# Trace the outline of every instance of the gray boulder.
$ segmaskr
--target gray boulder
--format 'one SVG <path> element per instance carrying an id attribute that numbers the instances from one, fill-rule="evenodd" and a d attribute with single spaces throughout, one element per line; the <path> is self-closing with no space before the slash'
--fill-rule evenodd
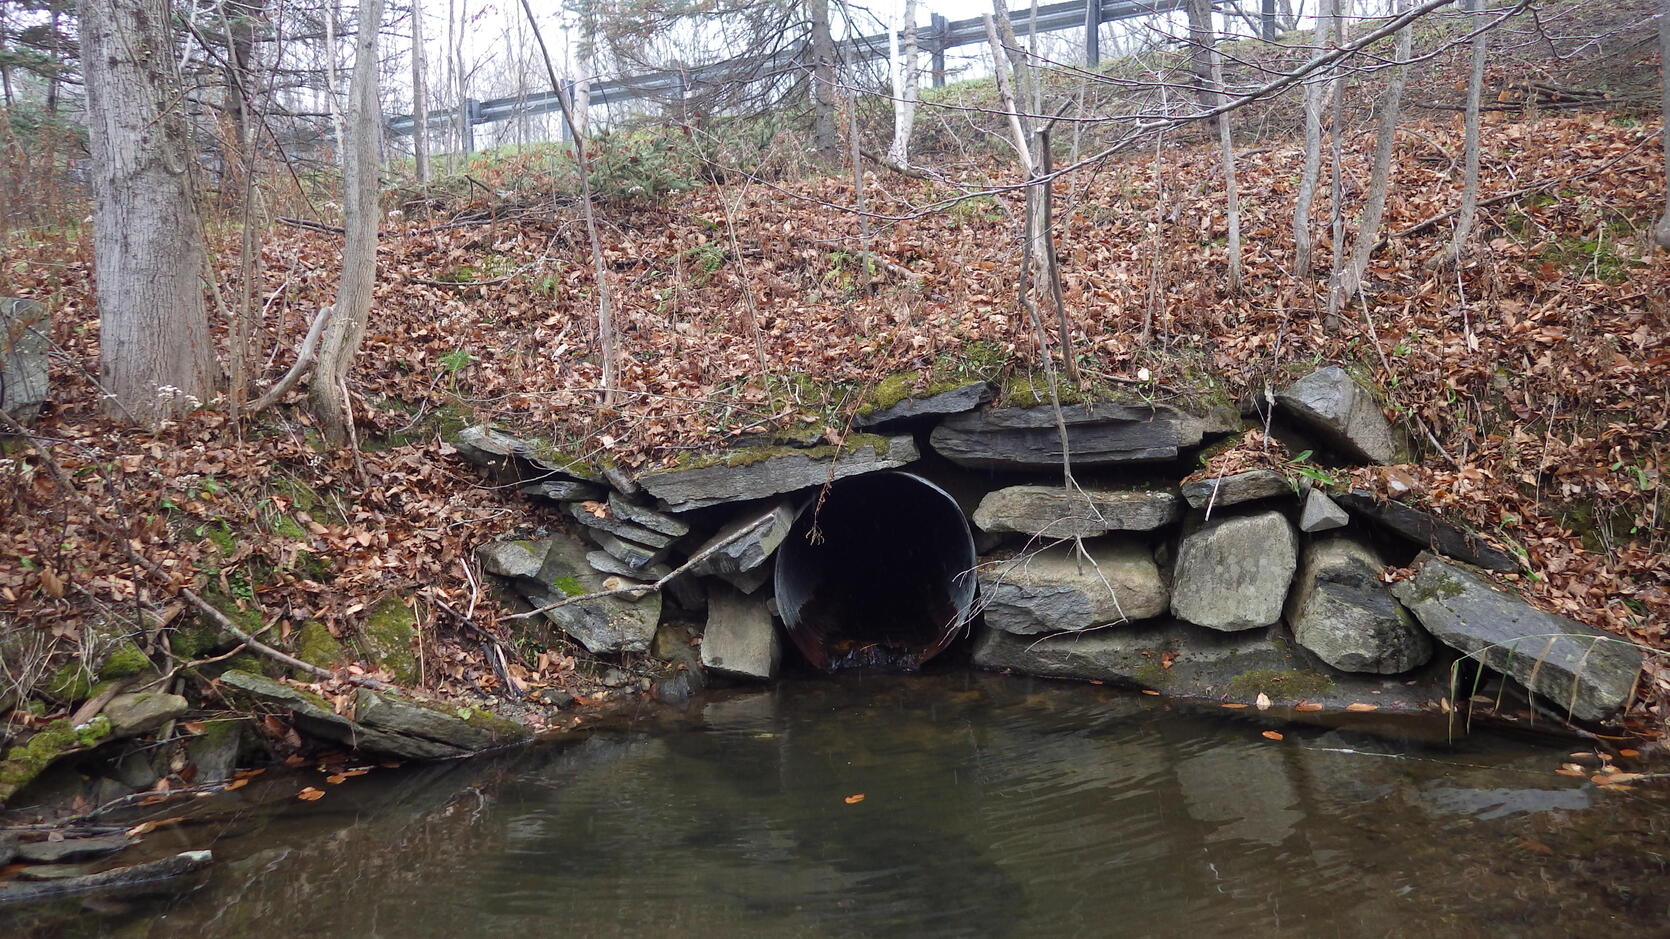
<path id="1" fill-rule="evenodd" d="M 1295 640 L 1329 665 L 1345 671 L 1396 675 L 1420 667 L 1432 658 L 1433 641 L 1395 599 L 1380 576 L 1386 564 L 1369 545 L 1344 533 L 1314 540 L 1304 548 L 1303 559 L 1288 605 L 1288 618 Z"/>
<path id="2" fill-rule="evenodd" d="M 190 706 L 183 696 L 159 692 L 140 692 L 115 695 L 106 705 L 102 713 L 110 722 L 110 738 L 117 739 L 135 736 L 157 729 L 167 722 L 183 716 Z"/>
<path id="3" fill-rule="evenodd" d="M 1335 495 L 1335 500 L 1350 511 L 1383 525 L 1394 532 L 1437 553 L 1497 572 L 1515 572 L 1521 567 L 1512 556 L 1492 546 L 1482 538 L 1434 515 L 1397 501 L 1381 501 L 1365 490 L 1353 490 Z"/>
<path id="4" fill-rule="evenodd" d="M 751 597 L 726 587 L 713 587 L 709 590 L 707 623 L 700 648 L 702 666 L 714 672 L 735 677 L 769 680 L 776 676 L 782 653 L 780 639 L 764 596 Z"/>
<path id="5" fill-rule="evenodd" d="M 1336 529 L 1348 525 L 1350 518 L 1348 513 L 1319 489 L 1311 488 L 1306 495 L 1299 524 L 1301 531 L 1308 533 L 1314 533 Z"/>
<path id="6" fill-rule="evenodd" d="M 1070 491 L 1061 486 L 1011 486 L 989 493 L 982 499 L 972 518 L 980 529 L 989 532 L 1017 532 L 1053 538 L 1093 537 L 1112 531 L 1149 531 L 1171 523 L 1180 517 L 1181 507 L 1176 493 L 1154 490 L 1095 490 Z"/>
<path id="7" fill-rule="evenodd" d="M 1341 453 L 1355 459 L 1382 464 L 1402 462 L 1407 456 L 1407 446 L 1402 438 L 1385 419 L 1380 406 L 1371 393 L 1362 387 L 1340 366 L 1329 366 L 1302 378 L 1277 394 L 1278 405 L 1315 431 Z"/>
<path id="8" fill-rule="evenodd" d="M 1117 540 L 1084 541 L 1088 561 L 1070 544 L 1057 545 L 1045 550 L 1019 556 L 982 569 L 978 575 L 979 590 L 986 623 L 993 628 L 1020 635 L 1075 631 L 1106 624 L 1151 618 L 1166 611 L 1168 594 L 1151 552 L 1143 545 Z"/>
<path id="9" fill-rule="evenodd" d="M 765 508 L 744 513 L 725 525 L 710 539 L 690 554 L 695 561 L 690 572 L 699 575 L 724 575 L 739 574 L 759 568 L 772 555 L 789 533 L 795 518 L 794 505 L 785 499 Z"/>
<path id="10" fill-rule="evenodd" d="M 1281 474 L 1272 470 L 1260 468 L 1228 476 L 1205 479 L 1184 483 L 1181 488 L 1182 494 L 1192 508 L 1203 508 L 1209 504 L 1216 508 L 1280 496 L 1294 496 L 1294 486 Z"/>
<path id="11" fill-rule="evenodd" d="M 1267 626 L 1278 621 L 1297 563 L 1297 538 L 1286 518 L 1280 512 L 1268 511 L 1259 514 L 1218 520 L 1186 536 L 1179 546 L 1172 587 L 1171 608 L 1173 615 L 1188 622 L 1228 632 Z"/>
<path id="12" fill-rule="evenodd" d="M 478 561 L 486 573 L 505 578 L 537 579 L 539 571 L 550 548 L 550 538 L 537 540 L 520 540 L 489 543 L 478 547 L 475 552 Z"/>
<path id="13" fill-rule="evenodd" d="M 901 467 L 919 458 L 914 440 L 908 436 L 883 437 L 872 435 L 853 435 L 840 447 L 827 446 L 808 449 L 786 447 L 742 449 L 685 467 L 674 467 L 643 474 L 637 480 L 644 490 L 663 502 L 671 511 L 680 512 L 726 503 L 740 502 L 788 493 L 855 475 Z"/>
<path id="14" fill-rule="evenodd" d="M 996 390 L 989 382 L 977 381 L 918 397 L 907 397 L 885 407 L 860 408 L 854 419 L 854 426 L 861 428 L 878 427 L 914 418 L 955 414 L 974 410 L 992 399 Z"/>
<path id="15" fill-rule="evenodd" d="M 581 643 L 594 654 L 647 651 L 661 614 L 661 596 L 651 591 L 636 600 L 626 596 L 603 597 L 549 609 L 544 614 L 553 625 Z M 551 537 L 549 547 L 536 581 L 522 579 L 515 582 L 518 590 L 538 608 L 564 598 L 590 594 L 625 585 L 614 578 L 606 578 L 586 561 L 587 549 L 582 542 L 565 535 Z"/>
<path id="16" fill-rule="evenodd" d="M 569 514 L 586 527 L 611 534 L 619 538 L 654 549 L 665 548 L 673 542 L 674 537 L 627 520 L 616 515 L 606 503 L 573 503 L 568 506 Z"/>
<path id="17" fill-rule="evenodd" d="M 1614 716 L 1630 699 L 1644 663 L 1644 652 L 1620 638 L 1558 615 L 1540 611 L 1475 572 L 1424 552 L 1416 561 L 1416 576 L 1393 586 L 1393 592 L 1437 639 L 1521 683 L 1563 712 L 1585 721 L 1602 721 Z"/>
<path id="18" fill-rule="evenodd" d="M 1072 463 L 1075 467 L 1093 467 L 1176 459 L 1181 449 L 1199 445 L 1202 435 L 1201 420 L 1176 408 L 1164 405 L 1106 404 L 1063 406 Z M 1053 406 L 1016 408 L 992 408 L 950 416 L 934 429 L 929 439 L 933 449 L 962 466 L 1008 470 L 1042 470 L 1060 467 L 1062 459 L 1059 435 Z"/>
<path id="19" fill-rule="evenodd" d="M 48 397 L 48 349 L 51 337 L 51 325 L 47 307 L 33 300 L 0 298 L 0 408 L 20 423 L 27 424 L 34 420 Z"/>
<path id="20" fill-rule="evenodd" d="M 982 630 L 975 641 L 974 664 L 987 669 L 1010 669 L 1035 676 L 1107 681 L 1151 689 L 1186 697 L 1212 696 L 1249 698 L 1254 695 L 1231 692 L 1231 685 L 1242 674 L 1268 675 L 1303 672 L 1291 649 L 1270 631 L 1229 635 L 1169 621 L 1155 621 L 1126 627 L 1044 638 L 1025 637 L 990 628 Z M 1324 679 L 1310 682 L 1291 681 L 1293 686 L 1322 687 L 1329 683 Z"/>

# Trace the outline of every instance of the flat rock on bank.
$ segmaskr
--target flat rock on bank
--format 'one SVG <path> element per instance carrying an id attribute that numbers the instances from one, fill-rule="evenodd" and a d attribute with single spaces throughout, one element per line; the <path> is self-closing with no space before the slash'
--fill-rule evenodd
<path id="1" fill-rule="evenodd" d="M 751 500 L 788 493 L 855 475 L 901 467 L 919 458 L 914 440 L 908 436 L 853 435 L 840 447 L 827 446 L 805 449 L 788 447 L 744 449 L 706 459 L 684 467 L 674 467 L 644 474 L 636 480 L 640 486 L 676 513 L 719 504 Z"/>
<path id="2" fill-rule="evenodd" d="M 1416 576 L 1393 586 L 1393 594 L 1412 610 L 1423 626 L 1442 642 L 1521 682 L 1557 709 L 1585 721 L 1602 721 L 1614 716 L 1629 699 L 1645 660 L 1642 651 L 1613 635 L 1557 615 L 1540 611 L 1471 570 L 1425 553 L 1416 562 Z"/>
<path id="3" fill-rule="evenodd" d="M 1077 630 L 1105 624 L 1158 616 L 1167 609 L 1168 594 L 1150 550 L 1142 545 L 1113 539 L 1083 542 L 1088 558 L 1078 552 L 1073 544 L 1064 544 L 982 568 L 978 576 L 985 621 L 994 628 L 1023 636 Z"/>
<path id="4" fill-rule="evenodd" d="M 1062 406 L 1074 467 L 1093 467 L 1176 459 L 1181 449 L 1197 446 L 1202 440 L 1201 420 L 1170 405 L 1104 404 Z M 1042 470 L 1061 466 L 1062 457 L 1055 412 L 1051 406 L 1016 408 L 993 408 L 949 416 L 934 429 L 929 439 L 933 449 L 956 463 L 967 467 L 1006 470 Z"/>
<path id="5" fill-rule="evenodd" d="M 1302 378 L 1277 394 L 1278 405 L 1324 437 L 1332 447 L 1355 459 L 1382 464 L 1402 462 L 1407 449 L 1400 437 L 1385 418 L 1380 406 L 1371 393 L 1362 387 L 1340 366 L 1329 366 Z"/>
<path id="6" fill-rule="evenodd" d="M 1269 469 L 1255 469 L 1228 476 L 1197 480 L 1183 484 L 1180 491 L 1192 508 L 1223 507 L 1278 496 L 1294 496 L 1294 486 L 1281 474 Z"/>
<path id="7" fill-rule="evenodd" d="M 916 397 L 907 397 L 883 406 L 860 408 L 854 419 L 854 426 L 861 428 L 878 427 L 916 418 L 948 415 L 974 410 L 992 399 L 996 390 L 989 382 L 977 381 Z M 877 391 L 885 390 L 886 381 Z"/>
<path id="8" fill-rule="evenodd" d="M 973 515 L 973 522 L 986 532 L 1032 534 L 1052 538 L 1093 537 L 1115 531 L 1149 531 L 1174 522 L 1180 517 L 1181 507 L 1176 493 L 1157 490 L 1069 490 L 1063 487 L 1026 485 L 1001 489 L 985 495 Z"/>

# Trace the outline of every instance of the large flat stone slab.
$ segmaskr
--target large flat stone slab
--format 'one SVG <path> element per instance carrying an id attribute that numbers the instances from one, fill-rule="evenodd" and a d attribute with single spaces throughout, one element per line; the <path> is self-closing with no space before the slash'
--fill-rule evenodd
<path id="1" fill-rule="evenodd" d="M 1175 493 L 1157 490 L 1070 490 L 1060 486 L 1028 486 L 1009 487 L 986 494 L 973 515 L 975 525 L 987 532 L 1016 532 L 1052 538 L 1093 537 L 1115 531 L 1149 531 L 1177 521 L 1181 514 L 1180 501 Z"/>
<path id="2" fill-rule="evenodd" d="M 488 425 L 473 425 L 462 428 L 447 440 L 460 455 L 469 461 L 511 478 L 535 483 L 549 479 L 567 479 L 600 484 L 605 480 L 596 467 L 576 458 L 564 455 L 540 439 L 518 437 Z"/>
<path id="3" fill-rule="evenodd" d="M 1393 592 L 1437 639 L 1519 682 L 1549 702 L 1555 708 L 1584 721 L 1602 721 L 1612 717 L 1629 701 L 1644 662 L 1644 652 L 1616 636 L 1560 616 L 1540 611 L 1481 575 L 1429 553 L 1417 558 L 1415 576 L 1394 586 Z"/>
<path id="4" fill-rule="evenodd" d="M 608 503 L 599 502 L 569 503 L 568 510 L 570 515 L 585 526 L 646 547 L 657 549 L 666 548 L 676 537 L 649 528 L 616 515 Z"/>
<path id="5" fill-rule="evenodd" d="M 701 663 L 703 667 L 717 673 L 743 678 L 769 680 L 776 676 L 782 653 L 782 646 L 765 596 L 747 596 L 728 586 L 714 586 L 709 589 L 707 622 L 701 645 Z"/>
<path id="6" fill-rule="evenodd" d="M 993 399 L 996 389 L 990 382 L 975 381 L 929 393 L 919 397 L 906 397 L 883 406 L 861 407 L 854 417 L 854 426 L 861 428 L 881 427 L 917 418 L 950 415 L 974 410 Z M 908 377 L 900 376 L 897 380 L 909 381 Z M 878 392 L 887 391 L 885 387 L 878 387 Z"/>
<path id="7" fill-rule="evenodd" d="M 1333 496 L 1338 504 L 1357 514 L 1380 524 L 1405 538 L 1434 552 L 1497 572 L 1514 572 L 1521 568 L 1516 559 L 1491 545 L 1481 537 L 1429 513 L 1397 501 L 1381 501 L 1365 490 L 1354 490 Z"/>
<path id="8" fill-rule="evenodd" d="M 1394 598 L 1380 576 L 1386 564 L 1368 543 L 1343 533 L 1312 540 L 1304 549 L 1300 567 L 1288 604 L 1288 618 L 1295 640 L 1327 664 L 1342 671 L 1390 674 L 1406 672 L 1425 664 L 1433 655 L 1432 639 Z"/>
<path id="9" fill-rule="evenodd" d="M 1401 435 L 1390 425 L 1373 395 L 1361 386 L 1340 366 L 1329 366 L 1300 379 L 1277 394 L 1277 402 L 1280 408 L 1320 435 L 1332 448 L 1353 459 L 1382 464 L 1403 462 L 1407 457 L 1407 447 Z"/>
<path id="10" fill-rule="evenodd" d="M 35 300 L 0 298 L 0 408 L 20 423 L 27 424 L 34 420 L 48 397 L 48 351 L 51 339 L 51 326 L 47 308 Z"/>
<path id="11" fill-rule="evenodd" d="M 1297 565 L 1297 538 L 1286 518 L 1280 512 L 1268 511 L 1256 515 L 1216 520 L 1186 536 L 1179 546 L 1172 586 L 1171 610 L 1174 616 L 1191 623 L 1228 632 L 1269 626 L 1280 619 L 1283 605 Z"/>
<path id="12" fill-rule="evenodd" d="M 852 435 L 843 446 L 802 449 L 787 447 L 742 449 L 683 467 L 674 467 L 643 474 L 637 479 L 640 486 L 676 513 L 720 504 L 746 501 L 794 492 L 854 475 L 902 467 L 916 460 L 919 454 L 913 439 L 907 436 Z"/>
<path id="13" fill-rule="evenodd" d="M 1228 476 L 1197 480 L 1183 484 L 1180 491 L 1191 507 L 1199 509 L 1210 505 L 1216 508 L 1280 496 L 1292 497 L 1296 494 L 1293 485 L 1281 474 L 1272 470 L 1259 468 Z"/>
<path id="14" fill-rule="evenodd" d="M 1148 547 L 1114 538 L 1083 542 L 1088 559 L 1071 544 L 1058 545 L 981 568 L 978 576 L 980 603 L 988 626 L 1023 636 L 1070 631 L 1158 616 L 1167 610 L 1169 595 Z"/>
<path id="15" fill-rule="evenodd" d="M 1167 405 L 1107 404 L 1062 406 L 1072 464 L 1076 467 L 1095 467 L 1176 459 L 1180 450 L 1199 445 L 1202 434 L 1200 419 Z M 1054 409 L 1049 406 L 1015 408 L 992 408 L 950 416 L 934 429 L 929 440 L 934 450 L 965 467 L 1009 470 L 1041 470 L 1059 467 L 1063 461 Z"/>
<path id="16" fill-rule="evenodd" d="M 622 596 L 598 598 L 551 609 L 544 614 L 553 625 L 581 643 L 594 654 L 648 651 L 662 610 L 660 593 L 651 592 L 635 600 Z M 552 537 L 536 581 L 515 580 L 516 588 L 537 608 L 565 598 L 601 592 L 621 583 L 596 571 L 587 560 L 588 548 L 584 543 L 570 536 L 560 534 Z"/>
<path id="17" fill-rule="evenodd" d="M 782 500 L 763 509 L 743 513 L 725 525 L 710 539 L 689 555 L 694 561 L 689 572 L 699 575 L 738 575 L 758 569 L 771 557 L 787 536 L 793 524 L 796 515 L 792 501 Z"/>

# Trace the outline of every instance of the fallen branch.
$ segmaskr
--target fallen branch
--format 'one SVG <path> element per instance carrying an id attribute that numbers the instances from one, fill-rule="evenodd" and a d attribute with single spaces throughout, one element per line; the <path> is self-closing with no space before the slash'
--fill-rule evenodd
<path id="1" fill-rule="evenodd" d="M 352 684 L 383 691 L 397 691 L 395 687 L 385 682 L 367 677 L 350 675 L 340 676 L 330 670 L 311 664 L 265 644 L 230 620 L 227 616 L 188 587 L 175 584 L 167 571 L 134 549 L 128 534 L 115 528 L 103 518 L 91 501 L 72 485 L 67 473 L 46 448 L 9 414 L 0 410 L 0 425 L 27 442 L 40 456 L 49 473 L 68 496 L 81 503 L 91 519 L 123 552 L 130 562 L 151 574 L 157 582 L 184 599 L 204 616 L 256 652 L 298 671 L 326 679 L 343 679 Z"/>
<path id="2" fill-rule="evenodd" d="M 303 219 L 279 216 L 275 220 L 283 224 L 304 229 L 339 235 L 346 233 L 344 228 L 308 219 Z"/>
<path id="3" fill-rule="evenodd" d="M 296 385 L 312 368 L 316 361 L 317 347 L 323 332 L 334 312 L 334 305 L 324 305 L 317 313 L 302 343 L 298 349 L 297 360 L 283 377 L 249 407 L 248 413 L 253 414 L 262 411 L 276 403 Z"/>
<path id="4" fill-rule="evenodd" d="M 209 850 L 183 852 L 171 857 L 93 874 L 36 883 L 12 883 L 0 888 L 0 904 L 25 902 L 89 892 L 141 886 L 171 879 L 195 872 L 209 865 L 214 858 Z"/>

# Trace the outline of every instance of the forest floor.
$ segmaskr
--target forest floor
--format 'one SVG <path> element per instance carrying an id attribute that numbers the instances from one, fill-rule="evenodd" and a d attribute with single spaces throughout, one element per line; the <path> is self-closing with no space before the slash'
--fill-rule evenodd
<path id="1" fill-rule="evenodd" d="M 445 698 L 490 701 L 508 693 L 473 633 L 443 610 L 473 610 L 474 627 L 515 644 L 514 623 L 470 567 L 473 547 L 511 532 L 563 525 L 557 514 L 487 480 L 444 442 L 445 431 L 467 420 L 538 432 L 585 456 L 637 472 L 745 438 L 812 429 L 834 442 L 879 383 L 903 372 L 920 388 L 949 373 L 990 376 L 1016 397 L 1041 386 L 1033 330 L 1018 308 L 1020 200 L 986 195 L 925 215 L 912 208 L 948 195 L 943 185 L 887 172 L 869 173 L 861 218 L 850 178 L 743 179 L 602 207 L 603 239 L 623 357 L 615 404 L 602 404 L 590 255 L 574 205 L 506 206 L 496 191 L 537 189 L 538 155 L 472 166 L 480 198 L 392 219 L 382 241 L 370 328 L 350 381 L 360 449 L 323 447 L 300 396 L 252 422 L 234 422 L 219 402 L 154 432 L 137 432 L 100 416 L 97 328 L 84 232 L 12 241 L 0 256 L 10 294 L 40 298 L 54 309 L 53 401 L 33 430 L 74 477 L 76 494 L 62 492 L 28 451 L 8 444 L 0 502 L 0 591 L 15 633 L 5 667 L 19 694 L 0 702 L 21 729 L 74 711 L 75 697 L 51 690 L 63 668 L 133 639 L 161 659 L 159 636 L 191 619 L 172 591 L 183 584 L 212 595 L 276 645 L 293 649 L 312 622 L 347 642 L 393 597 L 417 617 L 415 687 Z M 1218 153 L 1190 139 L 1066 178 L 1055 188 L 1072 349 L 1092 394 L 1115 386 L 1159 399 L 1212 379 L 1238 400 L 1327 361 L 1359 364 L 1424 444 L 1421 461 L 1405 466 L 1425 507 L 1473 527 L 1524 559 L 1523 572 L 1502 576 L 1539 605 L 1670 655 L 1670 541 L 1664 468 L 1670 455 L 1670 258 L 1650 250 L 1650 231 L 1664 205 L 1659 125 L 1635 112 L 1566 111 L 1542 116 L 1493 112 L 1485 125 L 1483 197 L 1532 190 L 1483 208 L 1474 250 L 1459 271 L 1427 268 L 1451 233 L 1448 221 L 1420 227 L 1459 201 L 1461 116 L 1412 114 L 1399 135 L 1385 245 L 1375 256 L 1367 287 L 1335 325 L 1326 322 L 1323 281 L 1292 277 L 1292 204 L 1303 154 L 1296 140 L 1271 138 L 1239 154 L 1246 290 L 1229 296 Z M 333 296 L 341 239 L 325 231 L 280 226 L 264 234 L 256 384 L 282 375 L 314 313 Z M 507 671 L 516 691 L 565 688 L 594 703 L 605 664 L 561 644 L 529 653 Z M 1670 713 L 1670 667 L 1655 655 L 1630 722 L 1656 729 Z M 1347 230 L 1365 190 L 1373 135 L 1366 123 L 1344 146 Z M 171 584 L 137 571 L 99 525 L 120 525 L 135 548 L 170 572 Z M 1319 199 L 1317 269 L 1331 265 L 1325 198 Z M 867 250 L 883 260 L 865 277 L 858 262 Z M 389 675 L 363 660 L 357 674 Z"/>

